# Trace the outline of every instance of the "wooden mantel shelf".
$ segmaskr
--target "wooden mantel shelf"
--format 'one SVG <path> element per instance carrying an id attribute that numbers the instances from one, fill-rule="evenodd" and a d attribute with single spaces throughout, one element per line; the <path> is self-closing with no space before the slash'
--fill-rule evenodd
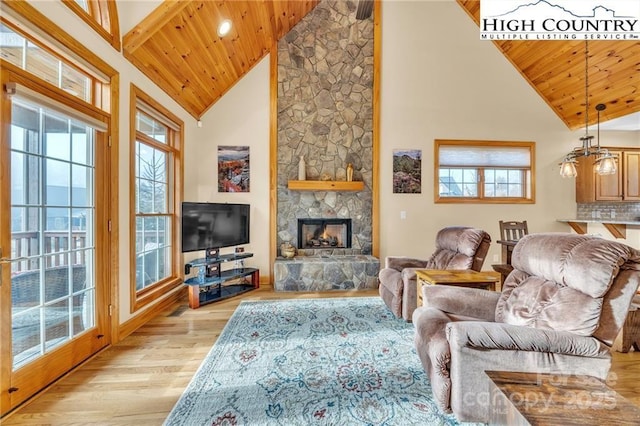
<path id="1" fill-rule="evenodd" d="M 292 190 L 307 191 L 362 191 L 364 188 L 364 182 L 360 181 L 327 181 L 305 180 L 302 181 L 298 180 L 288 180 L 288 189 Z"/>

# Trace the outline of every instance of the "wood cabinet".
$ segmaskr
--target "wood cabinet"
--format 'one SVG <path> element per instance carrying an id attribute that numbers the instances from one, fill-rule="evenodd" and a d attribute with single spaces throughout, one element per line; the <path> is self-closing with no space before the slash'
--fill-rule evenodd
<path id="1" fill-rule="evenodd" d="M 609 151 L 614 156 L 617 167 L 617 173 L 610 175 L 599 175 L 593 170 L 592 174 L 595 178 L 595 201 L 623 201 L 623 193 L 622 178 L 623 174 L 622 163 L 622 152 L 616 151 Z"/>
<path id="2" fill-rule="evenodd" d="M 595 171 L 595 157 L 591 156 L 578 158 L 576 184 L 576 202 L 583 203 L 602 201 L 640 201 L 640 150 L 620 148 L 615 148 L 608 151 L 615 157 L 618 168 L 616 174 L 599 176 Z"/>
<path id="3" fill-rule="evenodd" d="M 640 150 L 636 151 L 627 151 L 623 153 L 623 174 L 624 178 L 623 183 L 623 192 L 625 200 L 636 201 L 640 201 Z"/>

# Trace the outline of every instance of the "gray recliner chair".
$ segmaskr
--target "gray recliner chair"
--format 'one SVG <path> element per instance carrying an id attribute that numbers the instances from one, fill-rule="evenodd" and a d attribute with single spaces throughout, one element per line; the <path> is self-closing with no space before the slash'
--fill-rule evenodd
<path id="1" fill-rule="evenodd" d="M 490 246 L 491 238 L 485 231 L 469 227 L 457 226 L 442 228 L 436 236 L 436 250 L 428 260 L 424 260 L 406 257 L 388 256 L 385 260 L 385 267 L 379 273 L 379 292 L 384 302 L 396 317 L 401 317 L 411 322 L 413 313 L 417 306 L 417 294 L 416 269 L 455 269 L 480 271 Z"/>
<path id="2" fill-rule="evenodd" d="M 484 372 L 488 370 L 590 375 L 605 380 L 611 365 L 611 346 L 624 323 L 631 302 L 640 282 L 640 251 L 620 243 L 591 236 L 555 233 L 525 235 L 515 246 L 512 256 L 513 270 L 506 279 L 501 293 L 476 289 L 447 286 L 423 286 L 424 305 L 414 312 L 415 344 L 419 357 L 431 383 L 435 399 L 442 411 L 453 412 L 460 422 L 489 422 L 489 378 Z"/>

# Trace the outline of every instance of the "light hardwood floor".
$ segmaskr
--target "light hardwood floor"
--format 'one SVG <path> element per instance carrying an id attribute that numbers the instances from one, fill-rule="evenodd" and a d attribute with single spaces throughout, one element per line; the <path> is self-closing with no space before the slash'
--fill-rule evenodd
<path id="1" fill-rule="evenodd" d="M 3 426 L 14 425 L 87 425 L 160 425 L 166 417 L 215 341 L 233 312 L 242 300 L 290 299 L 326 297 L 377 296 L 377 290 L 352 292 L 292 293 L 275 292 L 268 286 L 240 296 L 204 306 L 196 310 L 188 309 L 186 300 L 169 308 L 121 342 L 105 350 L 34 398 L 28 403 L 0 421 Z M 617 380 L 609 384 L 624 396 L 640 406 L 640 351 L 626 354 L 615 353 L 612 371 L 617 375 Z"/>

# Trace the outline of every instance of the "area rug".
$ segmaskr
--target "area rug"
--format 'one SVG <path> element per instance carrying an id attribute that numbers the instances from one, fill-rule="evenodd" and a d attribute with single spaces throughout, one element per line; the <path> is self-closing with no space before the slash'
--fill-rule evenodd
<path id="1" fill-rule="evenodd" d="M 378 297 L 265 301 L 243 301 L 234 313 L 216 342 L 166 420 L 165 425 L 446 425 L 458 424 L 453 416 L 442 414 L 436 406 L 428 380 L 413 345 L 413 326 L 395 317 Z"/>

